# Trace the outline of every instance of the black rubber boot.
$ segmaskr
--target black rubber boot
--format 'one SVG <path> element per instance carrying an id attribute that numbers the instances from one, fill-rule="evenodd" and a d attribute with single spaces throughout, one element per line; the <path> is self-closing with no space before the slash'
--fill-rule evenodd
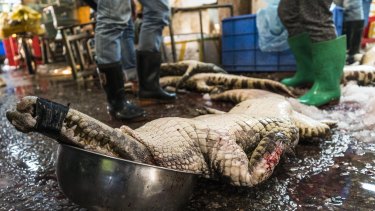
<path id="1" fill-rule="evenodd" d="M 348 53 L 347 64 L 351 64 L 355 62 L 355 60 L 354 56 L 360 52 L 360 49 L 363 31 L 364 25 L 364 20 L 358 20 L 354 21 L 350 21 L 344 22 L 344 33 L 346 34 L 347 38 L 347 43 Z"/>
<path id="2" fill-rule="evenodd" d="M 139 98 L 147 98 L 161 100 L 176 100 L 176 93 L 169 93 L 165 91 L 161 88 L 159 83 L 160 75 L 161 56 L 160 52 L 155 52 L 137 51 L 137 67 L 139 87 Z"/>
<path id="3" fill-rule="evenodd" d="M 100 77 L 100 81 L 102 86 L 106 93 L 107 97 L 108 104 L 107 108 L 109 113 L 115 118 L 119 120 L 129 120 L 141 116 L 145 114 L 144 110 L 138 107 L 131 102 L 127 100 L 124 87 L 124 75 L 122 71 L 122 67 L 120 61 L 115 63 L 105 64 L 98 64 L 98 73 Z"/>

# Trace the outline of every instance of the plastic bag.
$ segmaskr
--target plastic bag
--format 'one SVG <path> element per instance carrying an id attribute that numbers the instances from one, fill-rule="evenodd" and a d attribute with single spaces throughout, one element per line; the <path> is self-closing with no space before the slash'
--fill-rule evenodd
<path id="1" fill-rule="evenodd" d="M 259 37 L 258 42 L 259 40 L 259 46 L 261 51 L 268 52 L 274 52 L 283 51 L 289 49 L 289 46 L 287 41 L 288 37 L 287 31 L 279 19 L 277 10 L 278 8 L 279 0 L 263 0 L 268 3 L 267 7 L 258 11 L 256 21 Z"/>
<path id="2" fill-rule="evenodd" d="M 12 35 L 13 34 L 21 33 L 25 33 L 27 32 L 36 35 L 40 35 L 44 33 L 45 32 L 44 28 L 41 27 L 40 18 L 41 20 L 41 14 L 34 10 L 26 6 L 22 5 L 17 5 L 13 10 L 13 12 L 2 19 L 1 29 L 1 33 L 0 33 L 3 37 L 7 37 Z"/>

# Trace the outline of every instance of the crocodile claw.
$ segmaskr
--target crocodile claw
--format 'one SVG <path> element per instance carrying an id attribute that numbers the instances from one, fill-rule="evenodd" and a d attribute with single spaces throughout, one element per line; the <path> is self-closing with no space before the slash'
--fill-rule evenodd
<path id="1" fill-rule="evenodd" d="M 11 110 L 6 112 L 6 116 L 10 123 L 15 126 L 16 129 L 22 132 L 30 132 L 35 130 L 36 128 L 37 121 L 35 115 L 35 108 L 37 97 L 29 96 L 22 98 L 20 102 L 17 103 L 16 108 L 15 110 Z"/>

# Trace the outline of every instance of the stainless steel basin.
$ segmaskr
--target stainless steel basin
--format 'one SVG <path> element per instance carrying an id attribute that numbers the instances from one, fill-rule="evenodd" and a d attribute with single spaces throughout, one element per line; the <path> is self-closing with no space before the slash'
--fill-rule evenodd
<path id="1" fill-rule="evenodd" d="M 67 197 L 77 204 L 90 210 L 181 210 L 189 200 L 195 184 L 198 175 L 182 172 L 160 167 L 114 158 L 85 150 L 67 145 L 59 145 L 56 170 L 59 186 Z"/>

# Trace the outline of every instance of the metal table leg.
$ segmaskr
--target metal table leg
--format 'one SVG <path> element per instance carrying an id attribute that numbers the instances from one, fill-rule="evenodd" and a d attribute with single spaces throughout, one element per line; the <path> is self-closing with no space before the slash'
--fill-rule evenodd
<path id="1" fill-rule="evenodd" d="M 77 78 L 77 70 L 73 54 L 72 49 L 70 43 L 71 42 L 67 39 L 67 35 L 65 30 L 63 29 L 61 29 L 61 32 L 64 44 L 65 45 L 68 59 L 68 62 L 71 67 L 72 71 L 73 79 L 76 80 Z"/>

